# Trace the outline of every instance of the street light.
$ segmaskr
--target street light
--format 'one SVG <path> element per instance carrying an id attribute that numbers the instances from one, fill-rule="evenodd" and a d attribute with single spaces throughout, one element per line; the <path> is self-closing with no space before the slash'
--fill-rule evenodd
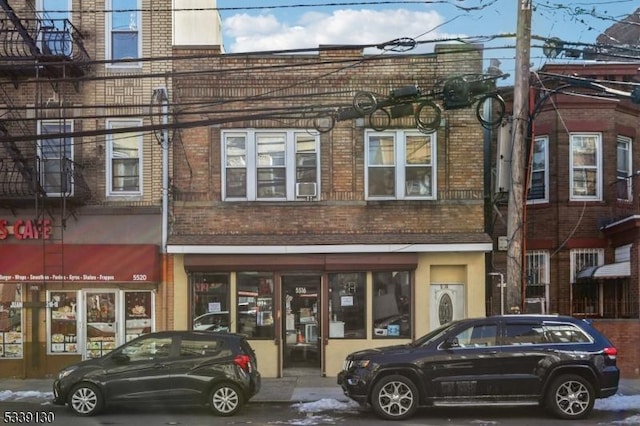
<path id="1" fill-rule="evenodd" d="M 504 274 L 500 272 L 491 272 L 487 275 L 494 276 L 499 276 L 500 278 L 499 289 L 500 287 L 500 314 L 504 316 L 504 289 L 506 285 L 504 281 Z"/>

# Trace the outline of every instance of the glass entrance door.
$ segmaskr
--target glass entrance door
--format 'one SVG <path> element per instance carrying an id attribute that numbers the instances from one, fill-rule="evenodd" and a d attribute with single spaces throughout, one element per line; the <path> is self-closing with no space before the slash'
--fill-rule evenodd
<path id="1" fill-rule="evenodd" d="M 283 275 L 282 280 L 282 308 L 283 312 L 282 333 L 284 337 L 283 352 L 283 365 L 284 375 L 318 374 L 321 366 L 320 305 L 321 276 L 317 275 Z"/>
<path id="2" fill-rule="evenodd" d="M 96 358 L 106 354 L 115 348 L 120 341 L 117 324 L 117 292 L 105 290 L 103 291 L 89 291 L 85 293 L 85 306 L 84 313 L 86 321 L 86 333 L 85 340 L 86 358 Z"/>

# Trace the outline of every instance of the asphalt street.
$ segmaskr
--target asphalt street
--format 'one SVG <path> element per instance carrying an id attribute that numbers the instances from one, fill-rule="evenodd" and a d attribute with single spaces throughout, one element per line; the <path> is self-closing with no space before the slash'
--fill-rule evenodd
<path id="1" fill-rule="evenodd" d="M 89 418 L 76 416 L 68 408 L 44 403 L 28 403 L 12 401 L 0 403 L 0 408 L 5 417 L 3 424 L 47 424 L 75 426 L 109 425 L 113 426 L 138 424 L 149 426 L 186 425 L 190 426 L 231 425 L 339 425 L 363 425 L 374 426 L 391 424 L 377 418 L 371 411 L 355 407 L 340 409 L 314 409 L 310 411 L 305 409 L 305 403 L 252 403 L 245 406 L 236 416 L 224 418 L 213 416 L 206 408 L 198 407 L 178 408 L 150 407 L 111 407 L 98 416 Z M 540 407 L 523 407 L 439 408 L 422 409 L 410 420 L 392 424 L 432 426 L 512 426 L 609 425 L 618 424 L 625 425 L 640 424 L 640 407 L 635 411 L 604 411 L 594 410 L 588 419 L 577 422 L 568 422 L 550 417 Z M 16 413 L 40 413 L 40 420 L 53 417 L 53 421 L 7 422 L 6 417 Z M 633 418 L 637 419 L 638 423 L 628 423 Z"/>

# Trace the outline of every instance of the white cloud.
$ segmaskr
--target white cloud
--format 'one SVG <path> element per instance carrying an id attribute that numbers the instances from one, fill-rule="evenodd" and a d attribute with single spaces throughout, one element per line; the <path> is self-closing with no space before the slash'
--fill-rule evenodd
<path id="1" fill-rule="evenodd" d="M 342 9 L 329 13 L 311 12 L 301 15 L 297 21 L 291 24 L 278 21 L 277 17 L 271 14 L 250 15 L 246 14 L 237 14 L 223 20 L 223 28 L 225 47 L 227 53 L 314 48 L 320 45 L 352 44 L 376 44 L 398 38 L 409 37 L 419 40 L 428 40 L 451 36 L 435 28 L 444 22 L 443 16 L 434 11 L 417 12 L 404 9 L 388 10 L 368 10 Z"/>

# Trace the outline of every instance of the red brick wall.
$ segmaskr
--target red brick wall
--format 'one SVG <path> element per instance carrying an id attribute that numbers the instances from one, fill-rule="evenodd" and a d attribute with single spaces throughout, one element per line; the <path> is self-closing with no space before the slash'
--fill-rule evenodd
<path id="1" fill-rule="evenodd" d="M 594 327 L 603 333 L 613 344 L 618 350 L 617 364 L 621 371 L 622 378 L 640 379 L 640 346 L 638 343 L 638 336 L 640 336 L 640 320 L 610 320 L 600 319 L 593 322 Z"/>
<path id="2" fill-rule="evenodd" d="M 624 233 L 625 241 L 609 239 L 601 230 L 602 222 L 619 214 L 616 208 L 616 186 L 611 184 L 616 180 L 617 135 L 624 135 L 632 138 L 635 145 L 640 139 L 640 128 L 637 123 L 640 116 L 640 107 L 624 102 L 599 101 L 595 99 L 561 95 L 551 97 L 535 116 L 534 136 L 548 136 L 549 182 L 549 202 L 544 204 L 527 205 L 524 250 L 541 249 L 550 252 L 550 313 L 571 314 L 571 276 L 570 249 L 575 248 L 605 248 L 605 263 L 614 263 L 614 247 L 634 242 L 638 246 L 638 231 Z M 569 141 L 571 132 L 597 132 L 602 134 L 602 201 L 570 202 L 570 162 Z M 637 256 L 632 255 L 631 296 L 637 305 L 640 286 L 637 270 Z M 506 220 L 493 220 L 495 227 L 492 231 L 494 238 L 507 234 Z M 504 255 L 494 255 L 491 267 L 494 271 L 506 271 Z M 637 170 L 640 163 L 640 150 L 632 149 L 633 170 Z M 506 203 L 499 207 L 504 218 L 508 213 Z M 640 178 L 633 182 L 637 200 L 637 189 L 640 185 Z M 590 74 L 589 68 L 572 71 Z M 634 208 L 637 215 L 639 211 L 637 203 Z"/>
<path id="3" fill-rule="evenodd" d="M 312 119 L 240 119 L 210 127 L 182 129 L 176 137 L 172 182 L 177 201 L 173 207 L 172 235 L 266 234 L 451 233 L 484 233 L 483 188 L 483 130 L 472 107 L 442 113 L 447 124 L 437 131 L 437 201 L 407 201 L 373 202 L 364 200 L 365 181 L 364 126 L 356 125 L 356 120 L 339 121 L 331 131 L 320 136 L 321 191 L 320 200 L 309 202 L 258 202 L 226 203 L 221 201 L 221 133 L 222 129 L 267 128 L 313 128 Z M 176 71 L 198 67 L 219 72 L 204 73 L 197 78 L 176 76 L 174 83 L 177 102 L 212 104 L 191 120 L 227 117 L 245 109 L 276 108 L 316 105 L 351 106 L 355 91 L 364 90 L 387 95 L 391 89 L 416 84 L 423 90 L 437 89 L 436 83 L 454 75 L 482 72 L 481 52 L 449 48 L 442 54 L 385 56 L 370 62 L 358 51 L 328 51 L 307 55 L 215 55 L 213 51 L 209 58 L 174 62 Z M 392 128 L 417 129 L 413 119 L 392 121 Z M 201 54 L 205 51 L 194 49 L 175 50 L 178 55 Z M 215 106 L 219 101 L 228 101 L 222 106 Z"/>

